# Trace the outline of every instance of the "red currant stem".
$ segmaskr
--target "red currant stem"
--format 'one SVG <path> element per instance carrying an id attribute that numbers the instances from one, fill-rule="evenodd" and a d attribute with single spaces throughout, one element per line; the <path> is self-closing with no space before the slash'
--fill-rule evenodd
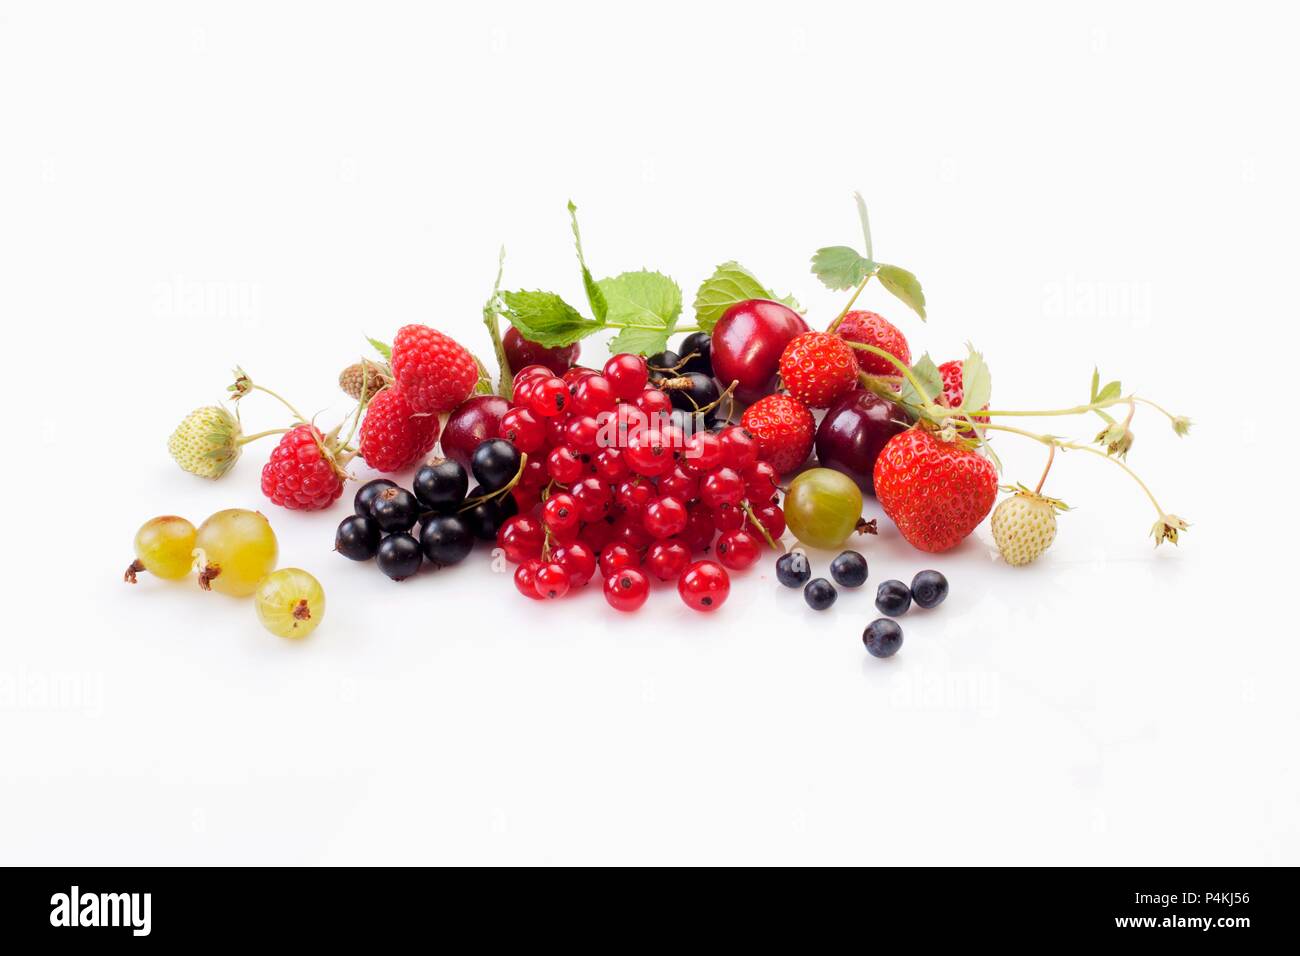
<path id="1" fill-rule="evenodd" d="M 541 556 L 543 561 L 550 562 L 551 558 L 551 548 L 553 536 L 551 531 L 544 521 L 542 523 L 544 534 L 544 542 Z"/>
<path id="2" fill-rule="evenodd" d="M 517 472 L 503 487 L 492 492 L 472 498 L 467 498 L 458 512 L 465 512 L 482 503 L 496 498 L 511 491 L 522 478 L 528 461 L 528 453 L 520 453 L 520 462 Z"/>
<path id="3" fill-rule="evenodd" d="M 827 332 L 834 333 L 847 315 L 851 310 L 856 301 L 872 277 L 875 273 L 873 269 L 861 282 L 855 290 L 847 303 L 841 311 L 827 328 Z"/>
<path id="4" fill-rule="evenodd" d="M 1048 435 L 1042 435 L 1005 425 L 989 424 L 983 428 L 1019 435 L 1049 446 L 1066 450 L 1074 450 L 1086 452 L 1112 463 L 1126 472 L 1140 487 L 1162 518 L 1166 514 L 1150 489 L 1133 470 L 1121 460 L 1089 446 L 1067 441 Z"/>
<path id="5" fill-rule="evenodd" d="M 719 407 L 724 400 L 729 398 L 734 392 L 738 385 L 738 380 L 733 380 L 721 393 L 716 400 L 702 407 L 697 407 L 696 414 L 705 414 Z"/>
<path id="6" fill-rule="evenodd" d="M 513 373 L 506 355 L 499 329 L 497 305 L 499 301 L 499 291 L 504 267 L 505 249 L 502 245 L 499 255 L 499 265 L 492 295 L 483 308 L 483 320 L 492 342 L 499 368 L 498 393 L 509 401 L 513 398 Z"/>
<path id="7" fill-rule="evenodd" d="M 282 434 L 286 433 L 291 430 L 287 428 L 280 428 L 278 429 L 272 429 L 244 436 L 237 440 L 236 444 L 240 446 L 271 435 Z"/>
<path id="8" fill-rule="evenodd" d="M 772 549 L 784 552 L 784 547 L 775 541 L 766 527 L 756 516 L 749 501 L 745 499 L 742 503 L 742 507 L 747 516 L 749 521 Z"/>
<path id="9" fill-rule="evenodd" d="M 1049 455 L 1044 469 L 1037 484 L 1034 489 L 1034 494 L 1040 494 L 1051 467 L 1052 467 L 1056 451 L 1056 445 L 1052 443 L 1049 447 Z"/>

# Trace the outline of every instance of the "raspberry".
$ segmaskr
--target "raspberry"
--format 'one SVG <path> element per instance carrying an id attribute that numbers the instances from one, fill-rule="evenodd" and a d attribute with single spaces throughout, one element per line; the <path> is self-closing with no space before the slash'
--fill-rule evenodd
<path id="1" fill-rule="evenodd" d="M 340 373 L 339 380 L 340 389 L 355 400 L 362 400 L 363 385 L 366 392 L 372 396 L 391 382 L 392 376 L 386 367 L 367 359 L 349 366 Z"/>
<path id="2" fill-rule="evenodd" d="M 753 436 L 758 446 L 759 458 L 771 464 L 778 473 L 793 471 L 804 463 L 813 444 L 815 428 L 814 416 L 803 403 L 790 395 L 774 394 L 763 398 L 749 407 L 742 417 L 742 427 Z"/>
<path id="3" fill-rule="evenodd" d="M 427 326 L 412 324 L 401 328 L 395 336 L 392 352 L 392 368 L 397 388 L 405 397 L 412 411 L 438 413 L 452 410 L 468 397 L 478 381 L 478 368 L 471 354 L 449 337 Z"/>
<path id="4" fill-rule="evenodd" d="M 866 311 L 851 311 L 844 317 L 837 329 L 838 335 L 850 342 L 858 342 L 871 345 L 888 352 L 905 365 L 911 366 L 911 356 L 907 341 L 902 332 L 880 315 Z M 900 370 L 886 359 L 863 350 L 855 349 L 859 368 L 868 374 L 894 376 L 900 375 Z"/>
<path id="5" fill-rule="evenodd" d="M 314 511 L 326 508 L 342 495 L 344 480 L 319 430 L 308 424 L 301 424 L 292 429 L 282 437 L 262 471 L 261 486 L 263 493 L 275 504 L 294 510 Z"/>
<path id="6" fill-rule="evenodd" d="M 400 389 L 391 387 L 383 390 L 370 401 L 360 429 L 360 453 L 369 466 L 381 472 L 399 471 L 413 464 L 432 449 L 438 438 L 440 428 L 438 416 L 431 414 L 424 415 L 415 413 Z"/>
<path id="7" fill-rule="evenodd" d="M 789 393 L 813 408 L 827 408 L 856 385 L 858 367 L 853 350 L 841 337 L 824 332 L 813 331 L 798 335 L 789 342 L 781 356 L 779 366 L 781 378 Z"/>
<path id="8" fill-rule="evenodd" d="M 963 377 L 963 360 L 954 360 L 940 364 L 939 369 L 943 383 L 942 404 L 952 408 L 960 408 L 964 399 Z M 972 421 L 984 423 L 989 423 L 989 416 L 983 415 L 971 415 Z M 982 408 L 989 408 L 987 402 Z"/>

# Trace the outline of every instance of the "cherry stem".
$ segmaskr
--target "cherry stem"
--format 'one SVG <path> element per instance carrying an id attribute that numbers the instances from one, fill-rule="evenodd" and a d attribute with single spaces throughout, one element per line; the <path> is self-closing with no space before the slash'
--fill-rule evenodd
<path id="1" fill-rule="evenodd" d="M 528 453 L 520 453 L 520 462 L 517 471 L 513 477 L 501 488 L 483 495 L 467 499 L 457 513 L 463 513 L 484 502 L 492 500 L 512 490 L 520 481 L 524 473 L 528 460 Z"/>
<path id="2" fill-rule="evenodd" d="M 1049 473 L 1053 463 L 1056 451 L 1056 445 L 1052 443 L 1049 447 L 1049 454 L 1046 465 L 1038 482 L 1034 490 L 1034 494 L 1039 494 Z"/>

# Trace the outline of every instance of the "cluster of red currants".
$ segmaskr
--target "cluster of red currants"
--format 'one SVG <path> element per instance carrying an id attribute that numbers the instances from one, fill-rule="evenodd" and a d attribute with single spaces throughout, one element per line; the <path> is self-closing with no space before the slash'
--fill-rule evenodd
<path id="1" fill-rule="evenodd" d="M 742 427 L 720 423 L 706 426 L 707 415 L 675 411 L 670 396 L 651 379 L 651 369 L 642 355 L 613 355 L 601 372 L 574 366 L 558 377 L 546 366 L 530 365 L 514 375 L 514 406 L 501 418 L 498 435 L 514 444 L 523 462 L 511 490 L 519 512 L 502 523 L 496 541 L 508 560 L 518 565 L 513 576 L 519 592 L 539 600 L 557 598 L 589 582 L 599 569 L 608 603 L 620 611 L 634 611 L 647 601 L 652 579 L 675 581 L 684 603 L 699 611 L 714 611 L 726 600 L 730 587 L 728 571 L 749 568 L 785 531 L 785 518 L 776 500 L 778 472 L 759 458 L 756 442 Z M 712 549 L 716 560 L 695 560 Z"/>

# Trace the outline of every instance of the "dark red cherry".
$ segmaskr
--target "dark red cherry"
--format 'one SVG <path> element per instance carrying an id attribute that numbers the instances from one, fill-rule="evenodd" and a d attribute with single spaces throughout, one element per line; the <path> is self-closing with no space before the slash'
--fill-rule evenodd
<path id="1" fill-rule="evenodd" d="M 855 390 L 836 403 L 825 415 L 817 431 L 815 443 L 817 457 L 821 465 L 849 475 L 866 493 L 874 494 L 873 471 L 876 460 L 884 446 L 891 438 L 907 428 L 908 418 L 901 407 L 866 390 Z"/>
<path id="2" fill-rule="evenodd" d="M 519 370 L 530 365 L 542 365 L 547 367 L 557 376 L 561 375 L 576 362 L 580 353 L 580 343 L 574 343 L 567 346 L 548 348 L 526 339 L 513 326 L 508 328 L 503 338 L 504 350 L 511 369 Z"/>
<path id="3" fill-rule="evenodd" d="M 472 456 L 476 448 L 487 439 L 498 437 L 501 419 L 511 407 L 505 399 L 497 396 L 475 396 L 467 400 L 455 409 L 448 418 L 441 435 L 441 443 L 444 456 L 459 463 L 462 467 L 469 469 Z"/>
<path id="4" fill-rule="evenodd" d="M 773 391 L 780 357 L 788 342 L 797 335 L 808 331 L 807 325 L 799 314 L 779 303 L 765 300 L 749 300 L 732 305 L 718 321 L 712 333 L 711 356 L 715 377 L 724 387 L 734 381 L 738 382 L 736 397 L 743 402 L 752 402 Z"/>

